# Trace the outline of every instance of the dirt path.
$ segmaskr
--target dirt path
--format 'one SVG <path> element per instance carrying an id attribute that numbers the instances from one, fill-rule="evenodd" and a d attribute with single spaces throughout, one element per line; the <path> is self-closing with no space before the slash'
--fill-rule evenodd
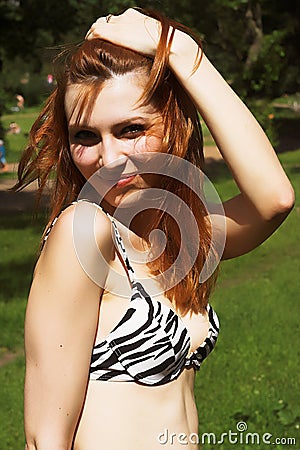
<path id="1" fill-rule="evenodd" d="M 33 183 L 20 192 L 16 193 L 10 190 L 14 185 L 17 179 L 16 175 L 17 165 L 15 164 L 8 164 L 7 171 L 7 176 L 0 179 L 0 213 L 6 212 L 19 211 L 21 212 L 26 211 L 35 211 L 35 196 L 37 187 L 37 183 Z M 42 204 L 46 204 L 47 200 L 47 196 L 45 195 L 42 200 Z"/>

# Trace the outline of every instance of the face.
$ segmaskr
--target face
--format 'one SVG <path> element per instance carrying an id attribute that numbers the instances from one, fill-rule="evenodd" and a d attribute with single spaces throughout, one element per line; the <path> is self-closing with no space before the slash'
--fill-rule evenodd
<path id="1" fill-rule="evenodd" d="M 133 175 L 132 165 L 129 157 L 146 152 L 157 152 L 161 151 L 162 135 L 162 121 L 160 116 L 151 105 L 140 106 L 138 102 L 143 92 L 141 78 L 129 74 L 109 80 L 101 90 L 95 102 L 93 110 L 87 122 L 82 122 L 78 125 L 75 120 L 77 114 L 76 107 L 73 114 L 74 105 L 78 94 L 79 85 L 71 85 L 67 90 L 65 101 L 65 105 L 68 124 L 70 151 L 75 164 L 87 180 L 100 168 L 110 168 L 118 165 L 118 160 L 123 163 L 127 160 L 128 164 L 122 164 L 122 170 L 109 193 L 105 197 L 106 201 L 115 206 L 119 204 L 123 198 L 131 192 L 148 187 L 153 181 L 153 177 L 146 175 Z"/>

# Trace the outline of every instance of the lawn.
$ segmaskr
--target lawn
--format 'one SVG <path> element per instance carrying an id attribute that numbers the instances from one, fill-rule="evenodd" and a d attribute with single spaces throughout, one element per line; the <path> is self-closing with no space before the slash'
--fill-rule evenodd
<path id="1" fill-rule="evenodd" d="M 12 114 L 2 116 L 2 121 L 4 129 L 8 131 L 10 122 L 16 122 L 20 126 L 21 130 L 20 134 L 6 134 L 5 138 L 6 152 L 6 158 L 8 163 L 13 163 L 19 160 L 20 155 L 26 144 L 28 134 L 32 125 L 38 114 L 39 108 L 35 107 L 27 108 L 22 111 Z"/>
<path id="2" fill-rule="evenodd" d="M 211 303 L 217 311 L 221 322 L 221 332 L 216 349 L 203 366 L 196 380 L 196 396 L 199 409 L 200 437 L 206 433 L 214 433 L 216 437 L 215 445 L 209 445 L 208 437 L 203 437 L 206 449 L 229 449 L 233 445 L 228 436 L 223 438 L 223 443 L 218 446 L 222 433 L 238 432 L 239 439 L 245 439 L 246 433 L 239 433 L 236 425 L 241 421 L 245 422 L 249 433 L 258 433 L 261 440 L 264 433 L 272 434 L 270 441 L 275 449 L 292 448 L 300 449 L 300 384 L 299 371 L 300 367 L 299 292 L 300 285 L 299 272 L 300 250 L 299 241 L 300 205 L 297 197 L 295 208 L 281 227 L 264 243 L 258 248 L 245 256 L 222 263 L 217 288 L 211 299 Z M 279 157 L 296 191 L 296 195 L 300 193 L 300 150 L 280 154 Z M 235 187 L 229 178 L 227 169 L 223 166 L 215 171 L 216 177 L 215 187 L 227 198 L 235 192 Z M 298 445 L 286 445 L 287 438 L 295 438 Z M 246 445 L 244 440 L 240 448 L 247 449 L 252 447 Z M 275 438 L 282 438 L 282 444 L 275 444 Z M 269 448 L 261 443 L 257 448 Z"/>
<path id="3" fill-rule="evenodd" d="M 300 206 L 298 198 L 296 206 L 288 218 L 275 234 L 256 250 L 240 258 L 222 263 L 219 281 L 211 302 L 218 314 L 221 325 L 221 331 L 216 348 L 203 365 L 196 379 L 196 397 L 199 411 L 200 437 L 205 433 L 214 433 L 217 442 L 209 444 L 207 435 L 203 446 L 203 450 L 236 448 L 245 450 L 271 448 L 266 444 L 248 444 L 244 441 L 247 432 L 257 434 L 260 441 L 264 433 L 271 434 L 272 449 L 300 449 L 300 369 L 299 358 L 300 344 L 299 321 L 299 224 Z M 0 278 L 0 342 L 2 354 L 21 351 L 23 338 L 23 323 L 25 304 L 39 241 L 45 220 L 43 215 L 34 220 L 30 214 L 18 212 L 0 216 L 1 265 Z M 0 368 L 1 395 L 0 400 L 0 450 L 12 450 L 23 448 L 24 443 L 22 419 L 22 390 L 24 371 L 24 360 L 21 353 L 16 359 Z M 210 176 L 222 197 L 226 198 L 235 192 L 235 187 L 221 161 L 210 168 Z M 300 150 L 278 154 L 298 194 L 300 193 Z M 295 438 L 298 444 L 294 445 L 275 444 L 275 438 Z M 238 433 L 239 444 L 233 445 L 234 440 L 229 441 L 229 431 Z M 237 425 L 241 421 L 248 427 L 246 432 L 238 432 Z M 221 445 L 217 443 L 223 433 L 227 433 Z M 18 152 L 12 149 L 12 156 Z"/>

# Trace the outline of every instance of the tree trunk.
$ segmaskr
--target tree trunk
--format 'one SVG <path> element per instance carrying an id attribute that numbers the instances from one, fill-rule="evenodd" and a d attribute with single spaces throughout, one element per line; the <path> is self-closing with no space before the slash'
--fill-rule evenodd
<path id="1" fill-rule="evenodd" d="M 263 34 L 262 20 L 261 11 L 261 7 L 259 2 L 254 2 L 256 3 L 249 2 L 246 13 L 247 33 L 251 41 L 248 52 L 247 58 L 245 64 L 246 69 L 250 69 L 251 67 L 256 61 L 259 55 L 262 46 L 263 40 L 264 35 Z"/>

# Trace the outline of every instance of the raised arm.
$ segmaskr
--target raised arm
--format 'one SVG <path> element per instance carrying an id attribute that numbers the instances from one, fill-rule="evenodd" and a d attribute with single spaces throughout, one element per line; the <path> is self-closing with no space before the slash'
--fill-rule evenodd
<path id="1" fill-rule="evenodd" d="M 84 401 L 87 385 L 91 353 L 97 327 L 99 305 L 102 289 L 90 279 L 81 266 L 73 240 L 73 228 L 74 206 L 62 213 L 51 232 L 37 264 L 27 306 L 25 328 L 26 366 L 25 389 L 25 430 L 27 446 L 25 450 L 70 450 L 78 420 Z M 98 212 L 97 217 L 97 227 L 101 231 L 99 245 L 101 253 L 109 260 L 112 247 L 109 219 Z M 97 252 L 88 250 L 84 256 L 85 264 L 93 264 L 98 258 Z M 82 244 L 91 249 L 90 237 L 84 232 L 84 225 L 80 236 Z M 99 278 L 104 284 L 107 273 L 107 265 L 103 264 L 99 269 Z M 92 208 L 91 205 L 81 204 L 79 208 Z"/>
<path id="2" fill-rule="evenodd" d="M 240 190 L 240 194 L 224 203 L 224 208 L 226 217 L 227 233 L 224 257 L 229 258 L 237 256 L 247 252 L 254 248 L 267 238 L 280 224 L 292 208 L 294 201 L 294 194 L 290 183 L 280 164 L 275 152 L 263 130 L 249 110 L 234 92 L 204 54 L 199 68 L 193 73 L 193 64 L 197 51 L 197 44 L 184 33 L 176 32 L 170 60 L 170 66 L 192 98 L 211 133 Z"/>
<path id="3" fill-rule="evenodd" d="M 226 243 L 223 258 L 231 258 L 246 253 L 257 246 L 273 233 L 290 211 L 294 202 L 294 193 L 290 183 L 280 164 L 275 152 L 261 127 L 248 109 L 222 77 L 204 54 L 198 69 L 194 70 L 196 60 L 199 50 L 197 43 L 185 33 L 176 29 L 170 52 L 169 65 L 185 89 L 189 94 L 209 129 L 240 190 L 240 194 L 224 203 L 227 229 L 226 234 Z M 112 16 L 108 23 L 103 17 L 93 25 L 88 35 L 88 39 L 100 37 L 154 57 L 160 34 L 159 22 L 132 9 L 119 16 Z"/>

